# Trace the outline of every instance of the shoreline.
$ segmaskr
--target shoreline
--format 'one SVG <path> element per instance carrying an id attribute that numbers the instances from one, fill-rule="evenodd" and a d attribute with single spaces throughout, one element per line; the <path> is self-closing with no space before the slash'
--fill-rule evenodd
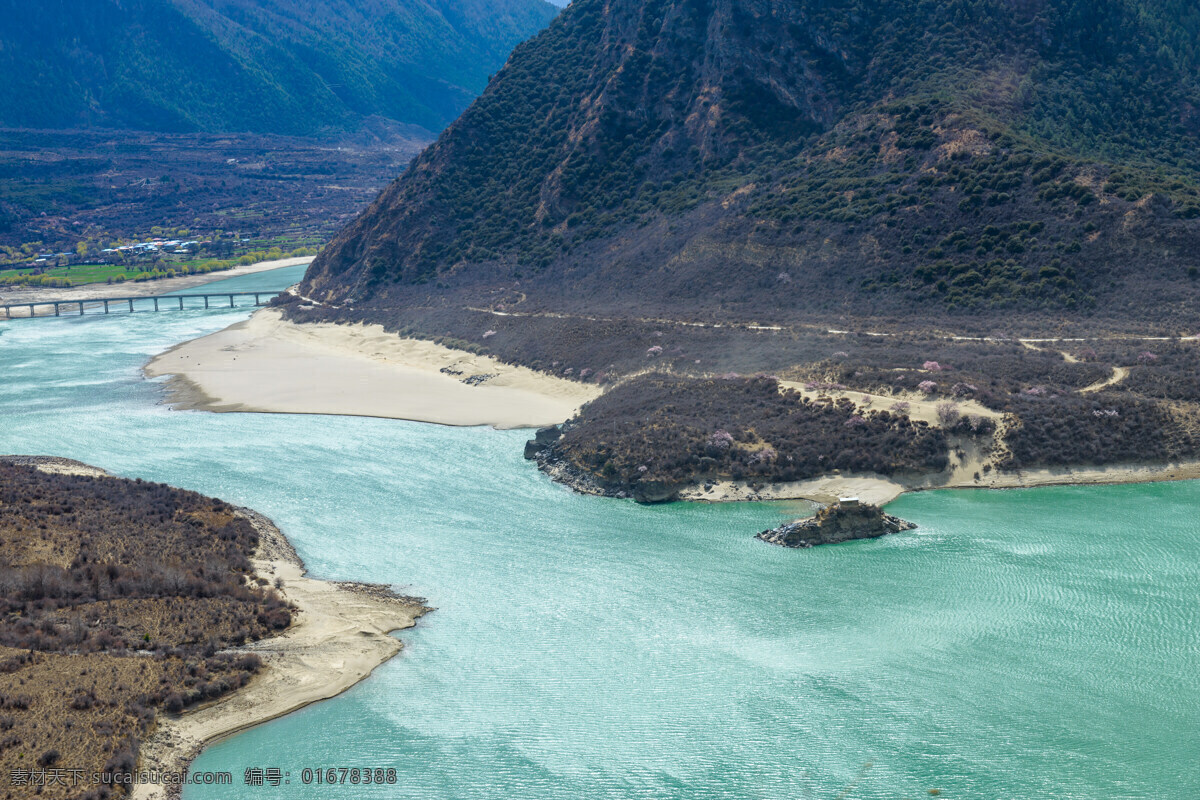
<path id="1" fill-rule="evenodd" d="M 601 394 L 601 388 L 502 363 L 491 357 L 389 333 L 378 325 L 298 324 L 284 320 L 279 310 L 267 308 L 221 331 L 177 345 L 152 358 L 142 369 L 148 378 L 167 376 L 167 402 L 176 408 L 224 412 L 264 412 L 378 417 L 457 426 L 489 425 L 500 429 L 542 427 L 570 418 L 579 406 Z"/>
<path id="2" fill-rule="evenodd" d="M 767 502 L 803 500 L 827 506 L 845 497 L 854 497 L 866 503 L 882 507 L 907 493 L 927 491 L 977 489 L 999 490 L 1040 488 L 1054 486 L 1096 486 L 1200 480 L 1200 460 L 1153 463 L 1124 463 L 1102 466 L 1044 467 L 1005 472 L 981 470 L 979 453 L 966 452 L 960 461 L 941 473 L 888 476 L 870 473 L 830 473 L 799 481 L 781 482 L 714 479 L 686 485 L 605 484 L 593 475 L 579 470 L 563 459 L 552 456 L 549 448 L 531 439 L 526 448 L 526 457 L 552 481 L 580 494 L 633 500 L 651 504 L 662 502 Z"/>
<path id="3" fill-rule="evenodd" d="M 1026 469 L 1011 473 L 991 473 L 978 481 L 955 477 L 940 483 L 934 475 L 925 480 L 905 481 L 870 475 L 827 475 L 804 481 L 785 483 L 751 483 L 743 481 L 713 481 L 709 492 L 703 485 L 691 486 L 680 491 L 678 500 L 693 502 L 751 502 L 789 500 L 808 500 L 824 504 L 835 502 L 839 497 L 854 496 L 865 502 L 882 506 L 908 493 L 927 491 L 975 489 L 1000 490 L 1041 488 L 1055 486 L 1090 486 L 1169 482 L 1200 479 L 1200 460 L 1152 464 L 1116 464 L 1112 465 Z"/>
<path id="4" fill-rule="evenodd" d="M 102 299 L 116 297 L 143 297 L 167 294 L 221 280 L 287 267 L 311 263 L 315 256 L 307 256 L 264 261 L 220 271 L 140 282 L 127 281 L 119 284 L 95 283 L 71 287 L 35 288 L 12 286 L 0 287 L 0 304 L 40 303 L 58 301 L 73 302 L 71 295 L 86 295 L 88 299 Z M 28 318 L 28 313 L 19 313 L 14 309 L 13 319 Z"/>
<path id="5" fill-rule="evenodd" d="M 160 711 L 150 734 L 140 741 L 137 771 L 182 774 L 206 746 L 314 703 L 337 696 L 368 677 L 378 667 L 402 651 L 403 643 L 389 634 L 415 626 L 417 619 L 432 610 L 420 599 L 398 595 L 386 585 L 325 581 L 307 577 L 305 566 L 288 539 L 269 518 L 249 508 L 239 507 L 236 512 L 250 522 L 259 534 L 259 544 L 251 560 L 254 577 L 283 582 L 276 589 L 294 609 L 292 625 L 280 633 L 230 650 L 257 654 L 263 665 L 246 686 L 175 716 Z M 7 462 L 33 466 L 43 472 L 117 478 L 107 470 L 64 457 L 8 455 L 0 457 Z M 164 783 L 136 783 L 128 796 L 137 800 L 161 800 L 180 796 L 181 786 Z"/>
<path id="6" fill-rule="evenodd" d="M 378 667 L 402 651 L 403 643 L 389 634 L 415 626 L 417 619 L 432 610 L 417 599 L 395 595 L 387 586 L 349 582 L 330 582 L 307 577 L 305 567 L 289 541 L 268 518 L 250 509 L 238 509 L 259 531 L 260 545 L 251 561 L 256 576 L 283 582 L 280 592 L 295 608 L 293 624 L 282 633 L 241 646 L 237 651 L 258 654 L 264 662 L 258 674 L 244 687 L 208 704 L 172 717 L 161 713 L 151 734 L 141 741 L 138 771 L 183 773 L 206 746 L 320 701 L 337 696 L 368 677 Z M 159 800 L 180 795 L 180 787 L 164 784 L 137 784 L 129 796 L 136 800 Z"/>

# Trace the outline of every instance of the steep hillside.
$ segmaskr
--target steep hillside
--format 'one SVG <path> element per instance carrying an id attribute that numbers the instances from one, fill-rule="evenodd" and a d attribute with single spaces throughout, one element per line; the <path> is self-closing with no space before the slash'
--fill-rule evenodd
<path id="1" fill-rule="evenodd" d="M 369 116 L 438 131 L 456 117 L 485 86 L 489 74 L 500 68 L 514 45 L 542 28 L 557 11 L 542 0 L 329 0 L 315 4 L 273 0 L 52 0 L 36 3 L 0 0 L 0 70 L 7 78 L 0 86 L 0 126 L 34 128 L 107 127 L 165 132 L 226 131 L 304 135 L 358 129 Z"/>
<path id="2" fill-rule="evenodd" d="M 1200 307 L 1200 119 L 1196 69 L 1200 54 L 1200 10 L 1181 0 L 831 0 L 576 0 L 541 34 L 518 48 L 481 97 L 315 262 L 303 289 L 308 296 L 354 306 L 360 317 L 384 319 L 388 309 L 417 305 L 484 306 L 508 309 L 787 321 L 802 314 L 960 317 L 981 325 L 1014 318 L 1102 317 L 1116 322 L 1181 320 Z"/>

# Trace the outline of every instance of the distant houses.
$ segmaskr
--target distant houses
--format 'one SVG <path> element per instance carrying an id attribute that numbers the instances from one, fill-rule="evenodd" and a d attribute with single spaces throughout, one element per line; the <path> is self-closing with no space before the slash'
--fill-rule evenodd
<path id="1" fill-rule="evenodd" d="M 50 268 L 62 266 L 69 266 L 76 263 L 80 263 L 81 260 L 77 253 L 43 253 L 36 256 L 36 258 L 28 265 L 37 268 Z"/>
<path id="2" fill-rule="evenodd" d="M 40 253 L 27 262 L 4 265 L 4 269 L 33 269 L 39 271 L 85 264 L 110 264 L 155 262 L 164 260 L 171 261 L 182 261 L 197 257 L 205 241 L 176 239 L 170 240 L 155 239 L 133 244 L 105 248 L 98 254 L 81 255 L 75 252 L 51 253 Z"/>
<path id="3" fill-rule="evenodd" d="M 109 258 L 124 261 L 148 261 L 162 258 L 179 261 L 194 257 L 198 252 L 202 243 L 196 240 L 166 240 L 156 239 L 150 241 L 104 249 L 101 255 Z"/>

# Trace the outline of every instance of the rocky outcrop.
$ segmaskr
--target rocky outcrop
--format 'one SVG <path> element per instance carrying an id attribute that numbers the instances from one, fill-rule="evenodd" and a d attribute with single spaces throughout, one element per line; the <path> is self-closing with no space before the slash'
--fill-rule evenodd
<path id="1" fill-rule="evenodd" d="M 567 423 L 562 426 L 552 426 L 537 430 L 535 438 L 526 442 L 524 457 L 537 463 L 539 469 L 554 480 L 582 493 L 625 499 L 631 498 L 640 503 L 657 503 L 677 500 L 683 485 L 669 482 L 654 480 L 641 480 L 628 483 L 617 481 L 605 481 L 590 473 L 580 469 L 564 458 L 557 447 L 565 430 L 572 423 Z"/>
<path id="2" fill-rule="evenodd" d="M 804 548 L 859 539 L 876 538 L 889 534 L 916 528 L 915 524 L 885 513 L 879 507 L 854 501 L 845 501 L 825 507 L 812 518 L 791 523 L 757 534 L 757 538 L 769 543 L 791 548 Z"/>
<path id="3" fill-rule="evenodd" d="M 535 460 L 539 454 L 551 448 L 562 436 L 562 431 L 558 425 L 537 429 L 534 439 L 527 441 L 524 452 L 524 457 L 529 460 Z"/>

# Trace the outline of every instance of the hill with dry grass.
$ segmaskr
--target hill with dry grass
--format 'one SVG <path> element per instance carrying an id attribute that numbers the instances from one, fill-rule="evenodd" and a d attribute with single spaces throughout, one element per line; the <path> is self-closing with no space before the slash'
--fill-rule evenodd
<path id="1" fill-rule="evenodd" d="M 82 769 L 86 783 L 44 786 L 40 797 L 104 797 L 136 766 L 139 740 L 153 727 L 156 716 L 210 701 L 244 685 L 260 667 L 258 656 L 228 650 L 288 627 L 292 613 L 272 588 L 257 581 L 249 560 L 259 541 L 253 524 L 228 503 L 160 484 L 87 474 L 50 474 L 33 465 L 0 460 L 0 741 L 0 773 L 9 778 L 13 770 Z M 27 797 L 32 789 L 13 786 L 4 797 Z M 93 773 L 112 783 L 91 784 Z"/>

